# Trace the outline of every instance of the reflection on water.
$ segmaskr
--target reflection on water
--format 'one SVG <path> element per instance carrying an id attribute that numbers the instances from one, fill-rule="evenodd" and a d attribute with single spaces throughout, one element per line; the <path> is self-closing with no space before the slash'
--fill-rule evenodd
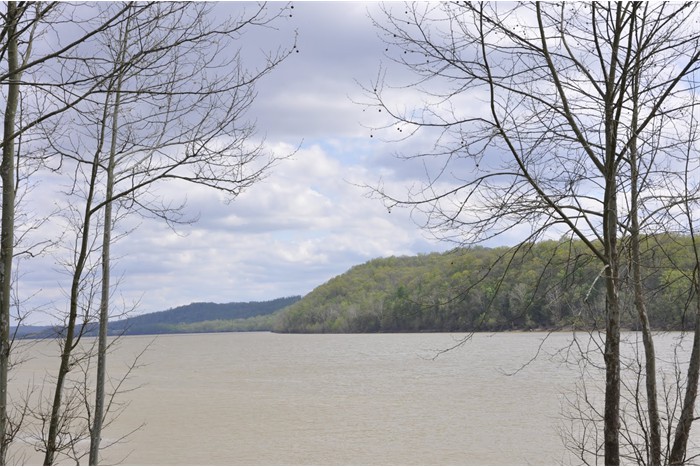
<path id="1" fill-rule="evenodd" d="M 105 462 L 143 465 L 228 464 L 264 465 L 279 464 L 550 464 L 571 463 L 559 435 L 562 394 L 571 391 L 578 373 L 548 356 L 568 344 L 571 333 L 551 334 L 536 359 L 514 374 L 511 374 L 536 355 L 545 333 L 478 334 L 462 347 L 437 356 L 439 350 L 453 346 L 462 334 L 281 335 L 268 333 L 232 333 L 159 336 L 151 345 L 128 385 L 141 388 L 129 394 L 130 406 L 103 434 L 107 443 L 146 423 L 125 441 L 104 451 Z M 44 368 L 56 366 L 55 345 L 43 342 L 30 351 L 37 356 L 15 373 L 17 385 L 42 379 Z M 152 336 L 124 337 L 118 350 L 110 356 L 110 366 L 117 372 L 153 340 Z M 41 458 L 29 457 L 29 462 L 40 462 Z"/>

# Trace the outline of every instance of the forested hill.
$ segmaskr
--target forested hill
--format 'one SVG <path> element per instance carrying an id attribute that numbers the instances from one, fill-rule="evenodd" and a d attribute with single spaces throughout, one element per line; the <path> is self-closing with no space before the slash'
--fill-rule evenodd
<path id="1" fill-rule="evenodd" d="M 299 295 L 266 301 L 238 302 L 221 304 L 211 303 L 194 303 L 159 312 L 149 313 L 108 323 L 108 333 L 114 335 L 161 334 L 207 332 L 256 331 L 271 331 L 276 312 L 300 300 Z M 12 328 L 11 333 L 19 338 L 52 338 L 65 332 L 60 326 L 20 326 L 19 329 Z M 81 332 L 86 336 L 97 335 L 97 323 L 89 323 Z"/>
<path id="2" fill-rule="evenodd" d="M 282 311 L 275 321 L 275 332 L 390 332 L 523 330 L 569 328 L 592 328 L 603 322 L 604 298 L 604 280 L 600 279 L 601 265 L 579 242 L 544 241 L 514 250 L 507 248 L 482 248 L 458 249 L 447 253 L 377 259 L 355 267 L 318 287 L 301 300 Z M 694 320 L 685 320 L 693 257 L 689 239 L 682 237 L 647 238 L 646 242 L 661 243 L 667 257 L 644 255 L 645 285 L 650 317 L 656 329 L 679 329 L 689 326 Z M 632 329 L 637 327 L 629 284 L 624 283 L 622 293 L 625 309 L 623 326 Z"/>
<path id="3" fill-rule="evenodd" d="M 302 297 L 294 296 L 265 301 L 239 302 L 222 304 L 210 303 L 194 303 L 164 311 L 145 314 L 122 320 L 109 323 L 109 334 L 152 334 L 186 332 L 246 331 L 251 330 L 268 330 L 271 326 L 271 315 L 298 301 Z"/>

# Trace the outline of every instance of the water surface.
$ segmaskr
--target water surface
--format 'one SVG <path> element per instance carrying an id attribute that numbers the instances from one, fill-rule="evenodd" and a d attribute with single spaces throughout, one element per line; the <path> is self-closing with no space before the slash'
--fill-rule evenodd
<path id="1" fill-rule="evenodd" d="M 572 389 L 578 373 L 547 355 L 567 346 L 571 333 L 551 334 L 535 360 L 546 333 L 476 334 L 469 342 L 447 353 L 437 353 L 455 345 L 464 335 L 442 334 L 292 335 L 264 333 L 225 333 L 158 336 L 123 337 L 119 349 L 109 357 L 113 371 L 118 372 L 141 350 L 151 344 L 127 385 L 140 388 L 128 394 L 129 408 L 103 433 L 107 443 L 146 423 L 123 442 L 104 451 L 105 462 L 143 465 L 234 464 L 256 465 L 297 464 L 392 464 L 415 465 L 454 464 L 557 464 L 574 462 L 567 453 L 560 438 L 562 397 Z M 39 357 L 27 362 L 16 373 L 16 381 L 41 380 L 45 368 L 57 365 L 55 344 L 42 343 L 30 351 Z"/>

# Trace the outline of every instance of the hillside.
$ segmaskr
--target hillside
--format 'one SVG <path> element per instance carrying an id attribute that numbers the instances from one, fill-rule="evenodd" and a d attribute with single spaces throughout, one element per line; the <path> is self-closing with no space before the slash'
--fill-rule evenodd
<path id="1" fill-rule="evenodd" d="M 295 296 L 260 302 L 212 303 L 193 303 L 168 310 L 145 314 L 109 323 L 109 334 L 155 334 L 179 332 L 207 332 L 239 330 L 262 330 L 248 328 L 257 326 L 244 326 L 253 322 L 263 323 L 262 317 L 268 317 L 274 313 L 298 301 L 301 297 Z M 269 323 L 264 328 L 270 329 Z M 256 317 L 257 320 L 249 321 Z"/>
<path id="2" fill-rule="evenodd" d="M 256 330 L 269 330 L 271 326 L 270 316 L 275 313 L 299 300 L 300 296 L 293 296 L 266 301 L 238 302 L 222 304 L 210 303 L 194 303 L 164 311 L 145 314 L 109 323 L 109 334 L 149 334 L 195 332 L 247 331 Z"/>
<path id="3" fill-rule="evenodd" d="M 604 304 L 604 281 L 599 280 L 600 264 L 579 242 L 546 241 L 528 245 L 516 251 L 506 248 L 483 248 L 457 249 L 447 253 L 376 259 L 355 267 L 315 289 L 301 300 L 282 311 L 276 319 L 274 330 L 278 332 L 378 332 L 485 331 L 548 329 L 579 327 L 594 328 L 600 320 Z M 656 329 L 682 329 L 686 324 L 685 313 L 692 269 L 690 242 L 682 237 L 667 236 L 646 241 L 661 242 L 670 259 L 647 255 L 643 257 L 650 317 Z M 622 297 L 626 307 L 622 325 L 630 329 L 636 327 L 630 292 L 623 283 Z"/>
<path id="4" fill-rule="evenodd" d="M 127 319 L 110 322 L 108 326 L 109 333 L 113 335 L 120 334 L 128 335 L 206 332 L 255 331 L 271 330 L 275 313 L 299 300 L 299 295 L 266 301 L 238 302 L 221 304 L 211 303 L 193 303 L 168 310 L 135 316 Z M 18 329 L 12 329 L 18 338 L 38 338 L 53 337 L 62 332 L 60 328 L 52 326 L 22 326 Z M 86 331 L 85 335 L 96 335 L 96 324 L 91 324 Z"/>

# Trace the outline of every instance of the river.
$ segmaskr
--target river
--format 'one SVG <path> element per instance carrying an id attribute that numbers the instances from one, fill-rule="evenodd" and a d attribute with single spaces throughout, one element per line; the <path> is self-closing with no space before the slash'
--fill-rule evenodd
<path id="1" fill-rule="evenodd" d="M 444 354 L 440 352 L 456 345 L 465 335 L 438 334 L 290 335 L 266 333 L 224 333 L 123 337 L 109 359 L 113 374 L 122 374 L 137 354 L 148 348 L 123 387 L 132 390 L 119 398 L 130 403 L 105 431 L 103 444 L 108 444 L 133 431 L 125 440 L 104 450 L 104 464 L 169 465 L 390 464 L 415 465 L 456 464 L 460 465 L 567 464 L 576 462 L 565 449 L 559 432 L 568 425 L 561 415 L 565 394 L 571 395 L 579 371 L 562 363 L 558 350 L 567 348 L 573 334 L 517 333 L 476 334 L 464 344 Z M 26 387 L 29 380 L 35 385 L 46 377 L 46 368 L 57 366 L 55 343 L 40 342 L 25 352 L 32 357 L 13 372 L 15 388 Z M 39 463 L 41 458 L 27 452 L 16 462 Z"/>

